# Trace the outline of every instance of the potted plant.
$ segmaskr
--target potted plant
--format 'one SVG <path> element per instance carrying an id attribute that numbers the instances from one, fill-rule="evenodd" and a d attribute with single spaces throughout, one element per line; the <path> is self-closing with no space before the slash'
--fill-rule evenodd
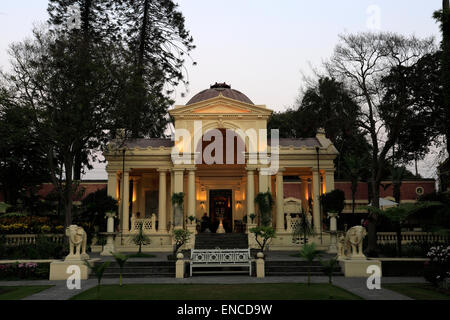
<path id="1" fill-rule="evenodd" d="M 181 247 L 190 239 L 191 234 L 192 233 L 187 230 L 181 229 L 175 229 L 173 230 L 174 242 L 175 242 L 174 247 L 173 254 L 169 256 L 169 260 L 175 260 L 178 252 Z"/>
<path id="2" fill-rule="evenodd" d="M 341 190 L 337 189 L 332 191 L 321 196 L 320 199 L 323 210 L 323 212 L 330 213 L 335 213 L 339 214 L 343 211 L 345 204 L 345 193 Z"/>
<path id="3" fill-rule="evenodd" d="M 256 215 L 253 213 L 252 212 L 249 216 L 251 220 L 251 224 L 254 224 L 254 219 L 255 221 Z"/>
<path id="4" fill-rule="evenodd" d="M 258 193 L 258 194 L 255 199 L 255 203 L 257 203 L 259 211 L 261 224 L 264 226 L 269 226 L 271 221 L 271 217 L 272 209 L 274 202 L 271 194 L 268 190 L 268 192 L 262 193 Z"/>
<path id="5" fill-rule="evenodd" d="M 258 244 L 260 246 L 260 250 L 264 253 L 265 248 L 268 242 L 272 239 L 276 237 L 274 228 L 270 226 L 260 226 L 258 227 L 252 228 L 251 227 L 250 232 L 254 234 L 255 238 L 255 240 Z"/>
<path id="6" fill-rule="evenodd" d="M 195 217 L 191 215 L 191 216 L 188 217 L 188 218 L 190 222 L 190 224 L 193 224 L 196 219 Z"/>
<path id="7" fill-rule="evenodd" d="M 174 222 L 175 226 L 182 226 L 183 224 L 183 210 L 184 198 L 184 194 L 185 193 L 182 192 L 178 193 L 174 193 L 172 196 L 172 203 L 174 211 Z"/>

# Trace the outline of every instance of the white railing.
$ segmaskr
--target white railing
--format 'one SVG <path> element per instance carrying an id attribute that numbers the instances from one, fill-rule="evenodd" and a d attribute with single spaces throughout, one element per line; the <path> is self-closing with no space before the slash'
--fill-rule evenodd
<path id="1" fill-rule="evenodd" d="M 440 235 L 432 233 L 412 231 L 407 232 L 401 232 L 401 239 L 404 244 L 415 242 L 440 242 L 444 243 L 450 241 L 450 239 L 448 236 Z M 392 243 L 397 243 L 397 236 L 396 232 L 377 232 L 377 243 L 381 244 Z"/>
<path id="2" fill-rule="evenodd" d="M 139 232 L 141 225 L 144 233 L 155 233 L 156 231 L 156 215 L 151 215 L 153 216 L 149 219 L 143 218 L 145 219 L 140 219 L 132 217 L 131 222 L 131 227 L 130 232 L 133 233 Z"/>
<path id="3" fill-rule="evenodd" d="M 296 229 L 300 222 L 300 218 L 298 215 L 293 218 L 289 213 L 286 217 L 286 231 L 289 233 L 293 233 L 295 229 Z"/>
<path id="4" fill-rule="evenodd" d="M 35 244 L 36 240 L 39 236 L 43 236 L 55 243 L 63 243 L 64 241 L 65 236 L 62 234 L 46 234 L 42 235 L 32 234 L 17 234 L 13 235 L 5 235 L 5 242 L 6 246 L 13 246 L 28 245 Z"/>

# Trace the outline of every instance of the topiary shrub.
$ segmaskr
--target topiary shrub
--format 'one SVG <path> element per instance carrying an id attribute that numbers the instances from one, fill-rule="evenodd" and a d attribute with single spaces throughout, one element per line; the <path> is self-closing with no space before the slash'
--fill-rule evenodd
<path id="1" fill-rule="evenodd" d="M 343 210 L 345 205 L 345 193 L 341 190 L 337 189 L 332 191 L 321 196 L 320 199 L 323 210 L 326 214 L 331 212 L 340 214 Z"/>

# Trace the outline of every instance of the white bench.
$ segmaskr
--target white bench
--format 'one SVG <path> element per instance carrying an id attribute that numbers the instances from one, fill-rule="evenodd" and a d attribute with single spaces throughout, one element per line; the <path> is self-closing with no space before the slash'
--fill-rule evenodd
<path id="1" fill-rule="evenodd" d="M 191 249 L 190 274 L 191 278 L 193 273 L 193 268 L 212 268 L 235 267 L 249 267 L 249 274 L 251 277 L 252 271 L 252 262 L 250 253 L 250 249 Z M 203 271 L 200 273 L 221 273 L 218 271 Z"/>

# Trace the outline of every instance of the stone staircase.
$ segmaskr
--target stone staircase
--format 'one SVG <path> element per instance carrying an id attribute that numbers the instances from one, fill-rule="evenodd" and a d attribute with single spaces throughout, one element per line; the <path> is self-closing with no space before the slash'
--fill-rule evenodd
<path id="1" fill-rule="evenodd" d="M 324 276 L 323 272 L 324 268 L 319 261 L 315 261 L 311 263 L 305 261 L 287 260 L 283 261 L 273 260 L 266 260 L 265 265 L 265 272 L 266 276 L 307 276 L 309 268 L 312 276 Z M 344 276 L 339 265 L 333 273 L 334 276 Z"/>
<path id="2" fill-rule="evenodd" d="M 125 278 L 140 278 L 163 277 L 175 277 L 175 261 L 127 261 L 123 270 L 122 276 Z M 118 264 L 115 261 L 110 263 L 109 267 L 105 271 L 104 278 L 119 278 L 120 273 L 120 269 Z M 95 275 L 91 274 L 89 278 L 95 278 Z"/>
<path id="3" fill-rule="evenodd" d="M 214 249 L 218 248 L 223 249 L 248 249 L 248 238 L 247 234 L 232 233 L 226 234 L 205 233 L 201 233 L 196 235 L 195 244 L 195 249 Z"/>

